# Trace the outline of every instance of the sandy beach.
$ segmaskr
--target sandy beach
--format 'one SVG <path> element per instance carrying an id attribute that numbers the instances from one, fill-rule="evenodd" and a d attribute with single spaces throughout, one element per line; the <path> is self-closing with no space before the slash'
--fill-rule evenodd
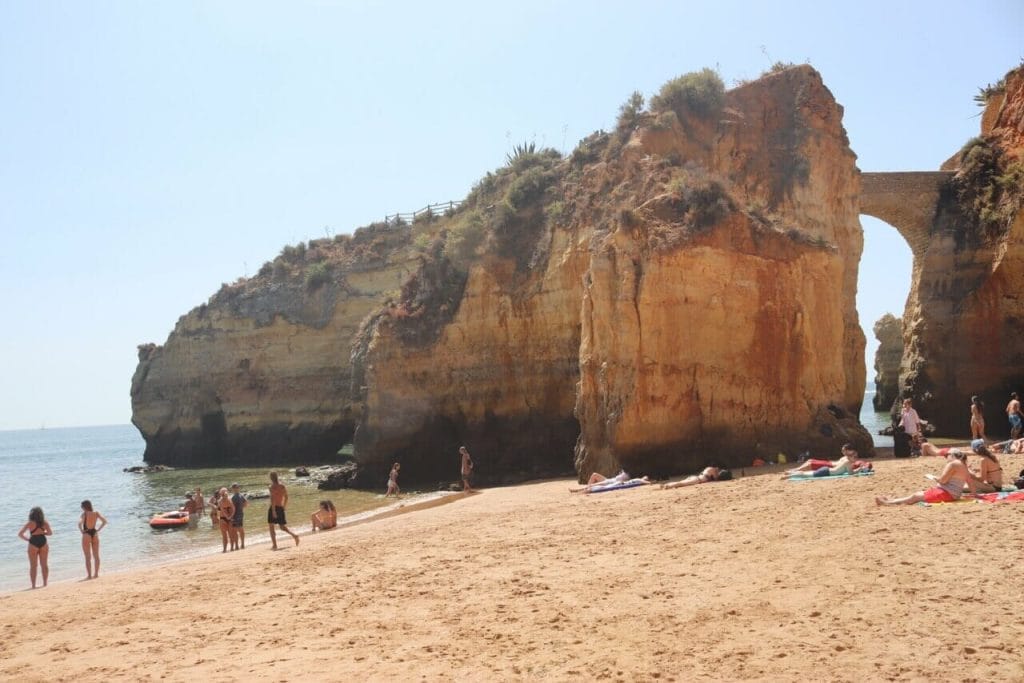
<path id="1" fill-rule="evenodd" d="M 310 537 L 276 552 L 257 545 L 242 552 L 0 596 L 0 678 L 19 681 L 160 679 L 172 681 L 319 680 L 1024 680 L 1022 589 L 1024 503 L 965 503 L 876 509 L 874 494 L 903 494 L 925 487 L 924 473 L 941 471 L 940 459 L 879 460 L 873 477 L 791 483 L 764 469 L 731 481 L 665 491 L 652 486 L 595 495 L 570 495 L 568 479 L 500 488 Z M 1024 456 L 1002 456 L 1004 471 L 1013 476 L 1024 466 Z"/>

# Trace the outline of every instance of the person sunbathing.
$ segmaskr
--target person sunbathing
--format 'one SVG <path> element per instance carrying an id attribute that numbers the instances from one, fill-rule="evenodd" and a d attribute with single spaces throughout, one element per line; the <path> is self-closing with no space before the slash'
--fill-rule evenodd
<path id="1" fill-rule="evenodd" d="M 975 484 L 965 463 L 967 455 L 954 449 L 948 453 L 946 465 L 938 478 L 931 475 L 926 475 L 936 481 L 937 486 L 900 498 L 887 498 L 879 495 L 875 499 L 876 505 L 907 505 L 922 502 L 928 503 L 953 502 L 961 498 L 965 487 L 969 488 L 971 494 L 975 494 Z"/>
<path id="2" fill-rule="evenodd" d="M 785 479 L 796 479 L 831 476 L 837 476 L 854 473 L 853 467 L 857 451 L 848 442 L 841 447 L 842 457 L 835 462 L 827 461 L 819 461 L 819 467 L 807 467 L 807 462 L 797 468 L 788 471 L 780 478 Z"/>
<path id="3" fill-rule="evenodd" d="M 831 461 L 833 460 L 809 459 L 797 467 L 787 470 L 787 474 L 817 470 L 823 467 L 828 468 L 836 467 L 839 463 L 839 460 Z M 863 460 L 853 460 L 850 469 L 851 473 L 855 473 L 873 471 L 873 464 Z"/>
<path id="4" fill-rule="evenodd" d="M 599 480 L 594 480 L 595 476 L 603 476 L 595 473 L 590 476 L 590 480 L 594 482 L 578 488 L 569 488 L 569 494 L 593 494 L 614 488 L 630 486 L 638 486 L 655 482 L 648 479 L 646 475 L 631 479 L 629 474 L 624 471 L 612 477 L 603 477 Z"/>
<path id="5" fill-rule="evenodd" d="M 974 482 L 975 488 L 978 492 L 988 493 L 1001 491 L 1003 484 L 1003 471 L 1000 463 L 996 456 L 986 447 L 982 439 L 977 439 L 971 442 L 972 451 L 981 457 L 977 470 L 968 468 L 970 475 Z"/>
<path id="6" fill-rule="evenodd" d="M 595 472 L 591 474 L 586 485 L 579 488 L 571 488 L 569 492 L 584 492 L 593 486 L 602 484 L 621 483 L 630 479 L 630 475 L 621 469 L 620 472 L 612 477 L 607 477 L 599 473 Z"/>
<path id="7" fill-rule="evenodd" d="M 665 483 L 660 486 L 661 489 L 669 489 L 689 486 L 716 481 L 728 480 L 732 478 L 731 472 L 725 468 L 709 467 L 703 469 L 699 475 L 691 475 L 679 481 L 675 482 Z"/>

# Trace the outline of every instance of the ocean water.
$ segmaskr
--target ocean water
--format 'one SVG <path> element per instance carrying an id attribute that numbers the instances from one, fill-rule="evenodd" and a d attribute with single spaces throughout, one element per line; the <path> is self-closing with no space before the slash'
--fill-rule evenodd
<path id="1" fill-rule="evenodd" d="M 184 501 L 184 492 L 199 486 L 208 500 L 214 489 L 237 482 L 243 491 L 266 493 L 269 468 L 247 469 L 188 469 L 149 474 L 123 473 L 125 467 L 141 464 L 145 445 L 134 426 L 125 425 L 77 428 L 0 431 L 0 480 L 7 482 L 6 501 L 0 509 L 0 592 L 29 588 L 27 544 L 16 536 L 33 506 L 41 506 L 54 533 L 49 539 L 50 582 L 85 578 L 85 568 L 77 522 L 81 513 L 80 502 L 88 498 L 110 524 L 101 533 L 101 575 L 221 551 L 221 536 L 206 517 L 191 528 L 156 531 L 147 526 L 153 513 L 177 509 Z M 325 492 L 294 478 L 286 467 L 278 470 L 289 491 L 288 519 L 291 530 L 301 532 L 310 530 L 310 518 L 320 499 L 330 498 L 339 510 L 339 519 L 359 515 L 394 502 L 378 493 L 347 491 Z M 245 519 L 246 547 L 269 542 L 266 521 L 267 499 L 250 500 Z"/>
<path id="2" fill-rule="evenodd" d="M 890 436 L 882 436 L 877 433 L 890 425 L 890 416 L 888 412 L 875 412 L 872 402 L 875 394 L 875 390 L 869 390 L 865 392 L 864 400 L 859 418 L 863 426 L 871 433 L 875 447 L 893 447 L 893 438 Z"/>

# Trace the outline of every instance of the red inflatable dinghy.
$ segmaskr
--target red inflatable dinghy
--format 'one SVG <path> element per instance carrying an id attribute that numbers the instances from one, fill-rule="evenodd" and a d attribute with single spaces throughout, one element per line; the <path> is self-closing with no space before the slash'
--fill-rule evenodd
<path id="1" fill-rule="evenodd" d="M 180 511 L 159 513 L 150 520 L 149 524 L 153 529 L 184 527 L 188 525 L 190 516 L 188 512 Z"/>

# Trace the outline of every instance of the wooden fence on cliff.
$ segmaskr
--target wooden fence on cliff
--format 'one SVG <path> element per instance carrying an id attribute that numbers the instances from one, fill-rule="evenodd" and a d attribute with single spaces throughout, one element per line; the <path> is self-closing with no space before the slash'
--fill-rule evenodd
<path id="1" fill-rule="evenodd" d="M 429 220 L 431 217 L 443 215 L 453 212 L 461 206 L 462 200 L 430 204 L 423 208 L 415 211 L 385 215 L 384 222 L 391 225 L 397 225 L 410 224 L 420 220 Z"/>

